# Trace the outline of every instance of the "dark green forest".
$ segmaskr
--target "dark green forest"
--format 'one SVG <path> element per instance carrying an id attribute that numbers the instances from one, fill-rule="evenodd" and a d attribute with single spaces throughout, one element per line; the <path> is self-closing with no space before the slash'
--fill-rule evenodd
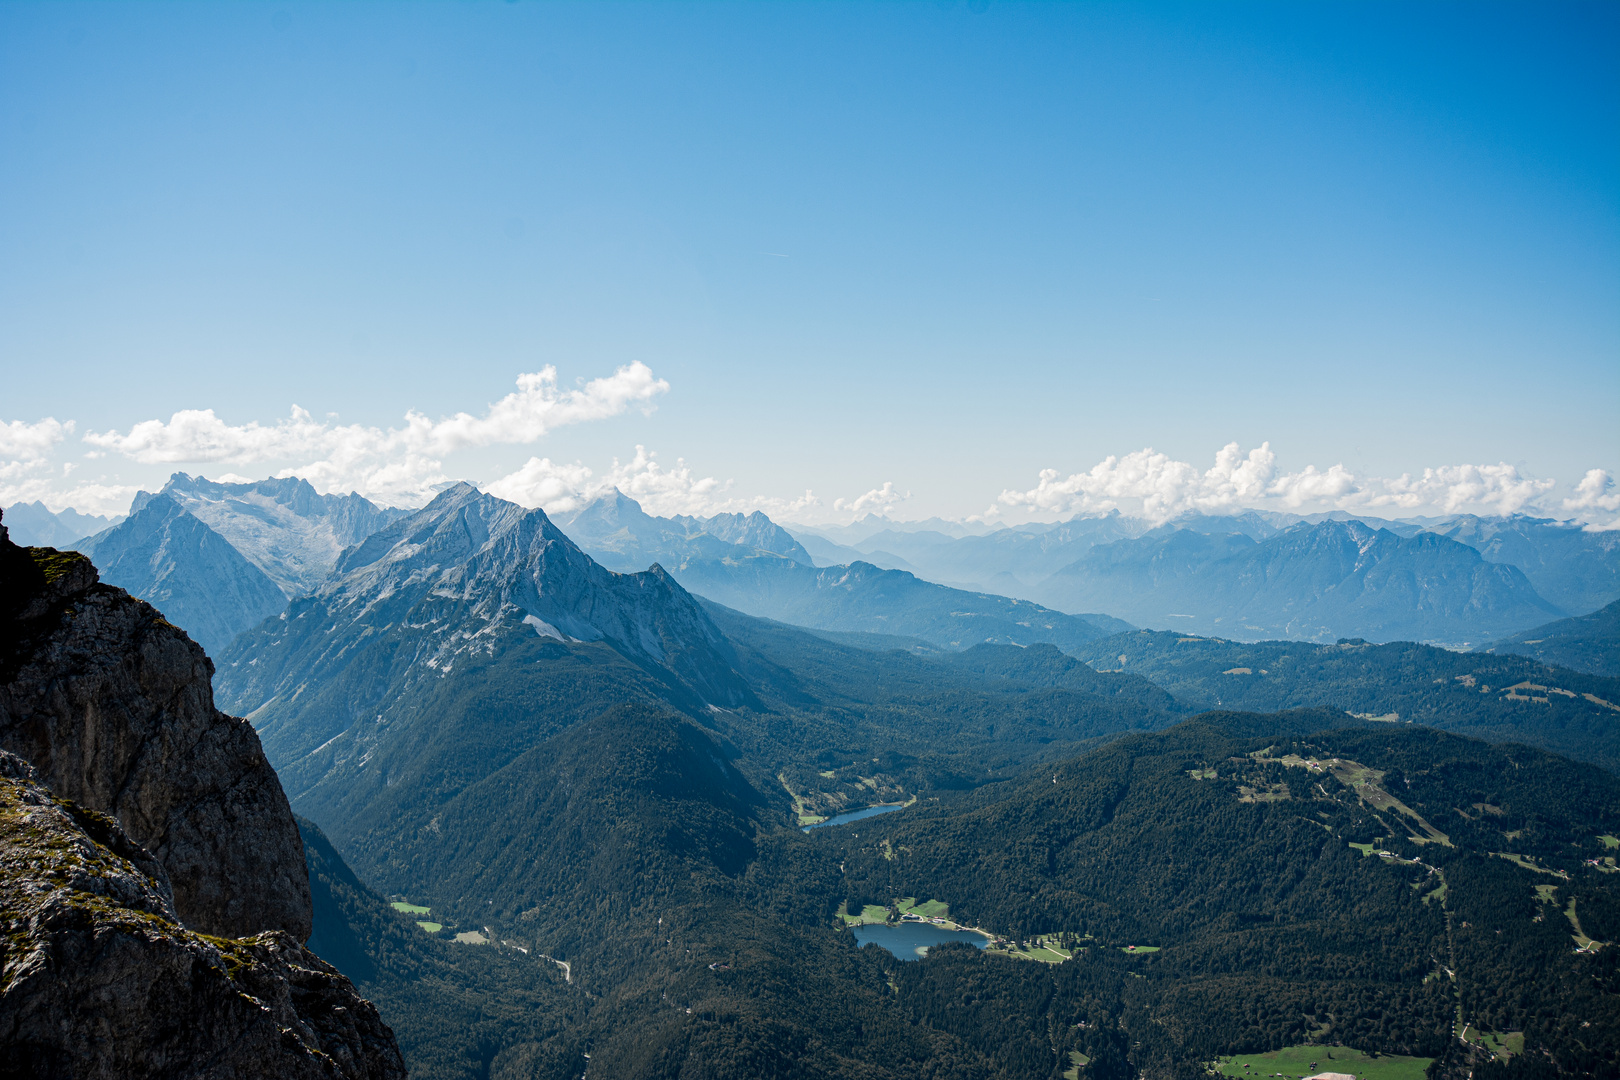
<path id="1" fill-rule="evenodd" d="M 420 1076 L 573 1076 L 590 1057 L 593 1075 L 660 1076 L 1056 1077 L 1073 1049 L 1089 1057 L 1084 1076 L 1199 1076 L 1214 1057 L 1312 1041 L 1433 1058 L 1460 1076 L 1484 1060 L 1452 1037 L 1460 1018 L 1478 1032 L 1525 1032 L 1526 1052 L 1504 1063 L 1507 1074 L 1611 1075 L 1620 1056 L 1613 949 L 1575 951 L 1572 898 L 1586 934 L 1612 941 L 1618 910 L 1603 839 L 1620 829 L 1620 783 L 1604 772 L 1523 747 L 1497 747 L 1417 727 L 1360 724 L 1329 712 L 1205 715 L 1162 732 L 1137 734 L 1014 779 L 936 794 L 905 811 L 851 826 L 802 833 L 728 762 L 713 735 L 679 715 L 622 707 L 556 737 L 441 819 L 437 853 L 388 875 L 450 925 L 430 936 L 381 904 L 311 835 L 311 866 L 335 899 L 317 908 L 317 944 L 383 1004 Z M 833 916 L 840 904 L 915 895 L 949 901 L 955 919 L 1012 937 L 1064 931 L 1084 945 L 1072 961 L 1054 966 L 948 945 L 916 964 L 856 944 Z M 448 939 L 465 928 L 488 930 L 493 945 L 458 945 Z M 348 936 L 328 931 L 325 912 L 338 909 Z M 1124 944 L 1160 946 L 1148 956 L 1122 953 Z M 554 959 L 570 962 L 573 982 L 559 981 Z"/>
<path id="2" fill-rule="evenodd" d="M 1325 645 L 1286 641 L 1245 643 L 1156 631 L 1135 631 L 1088 644 L 1074 653 L 1098 670 L 1139 674 L 1192 707 L 1267 711 L 1310 706 L 1325 706 L 1392 722 L 1421 724 L 1489 740 L 1524 742 L 1615 771 L 1620 768 L 1620 680 L 1573 671 L 1512 654 L 1461 653 L 1406 641 L 1375 645 L 1357 640 Z"/>

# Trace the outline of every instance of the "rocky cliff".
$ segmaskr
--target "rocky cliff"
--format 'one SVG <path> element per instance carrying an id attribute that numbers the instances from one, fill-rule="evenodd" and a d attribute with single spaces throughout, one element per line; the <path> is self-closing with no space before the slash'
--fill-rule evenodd
<path id="1" fill-rule="evenodd" d="M 138 1077 L 321 1080 L 403 1080 L 406 1072 L 393 1035 L 346 978 L 278 929 L 237 940 L 204 936 L 180 924 L 163 866 L 129 838 L 115 820 L 54 796 L 22 759 L 0 750 L 0 1022 L 0 1072 L 9 1077 L 109 1080 Z"/>
<path id="2" fill-rule="evenodd" d="M 95 568 L 83 555 L 46 548 L 18 548 L 0 525 L 0 747 L 28 760 L 53 792 L 116 818 L 132 840 L 151 852 L 167 873 L 177 917 L 193 930 L 235 937 L 279 929 L 302 942 L 310 933 L 310 901 L 299 836 L 288 803 L 249 723 L 215 710 L 211 689 L 212 665 L 200 647 L 149 605 L 99 581 Z"/>

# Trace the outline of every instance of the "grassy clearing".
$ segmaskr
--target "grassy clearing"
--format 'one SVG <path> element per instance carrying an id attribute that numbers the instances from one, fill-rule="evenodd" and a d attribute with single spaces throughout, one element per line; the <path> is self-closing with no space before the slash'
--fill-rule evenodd
<path id="1" fill-rule="evenodd" d="M 1071 954 L 1052 948 L 1038 946 L 1023 950 L 1020 954 L 1023 958 L 1048 963 L 1062 963 L 1071 958 Z"/>
<path id="2" fill-rule="evenodd" d="M 989 951 L 1014 958 L 1050 963 L 1063 963 L 1087 949 L 1092 942 L 1089 934 L 1055 933 L 1044 935 L 1038 935 L 1026 941 L 1008 941 L 994 937 L 988 947 Z"/>
<path id="3" fill-rule="evenodd" d="M 1524 1045 L 1524 1036 L 1522 1032 L 1484 1032 L 1470 1025 L 1464 1029 L 1461 1037 L 1463 1041 L 1485 1049 L 1495 1057 L 1504 1060 L 1523 1053 Z"/>
<path id="4" fill-rule="evenodd" d="M 799 826 L 817 825 L 829 819 L 825 816 L 817 814 L 806 808 L 802 794 L 794 791 L 788 782 L 785 776 L 779 773 L 777 779 L 790 796 L 793 802 L 793 807 Z M 822 773 L 823 776 L 832 776 L 836 774 Z"/>
<path id="5" fill-rule="evenodd" d="M 913 897 L 908 897 L 897 900 L 897 906 L 902 915 L 909 913 L 916 914 L 925 918 L 948 917 L 949 905 L 944 902 L 931 899 L 920 903 Z"/>
<path id="6" fill-rule="evenodd" d="M 1080 1071 L 1083 1066 L 1089 1064 L 1090 1058 L 1079 1051 L 1071 1050 L 1068 1055 L 1071 1066 L 1062 1073 L 1063 1080 L 1080 1080 Z"/>
<path id="7" fill-rule="evenodd" d="M 1162 947 L 1142 945 L 1119 946 L 1120 951 L 1132 955 L 1136 955 L 1150 953 L 1157 953 Z"/>
<path id="8" fill-rule="evenodd" d="M 430 921 L 418 921 L 416 924 L 427 933 L 436 934 L 443 929 L 442 924 Z"/>
<path id="9" fill-rule="evenodd" d="M 888 908 L 876 905 L 866 905 L 859 914 L 852 914 L 847 911 L 847 903 L 839 905 L 838 916 L 848 925 L 881 924 L 887 922 Z"/>
<path id="10" fill-rule="evenodd" d="M 1489 852 L 1492 856 L 1505 859 L 1524 869 L 1561 878 L 1567 879 L 1568 875 L 1562 871 L 1558 871 L 1537 865 L 1530 857 L 1504 852 Z"/>
<path id="11" fill-rule="evenodd" d="M 427 915 L 431 913 L 430 907 L 415 905 L 401 901 L 389 904 L 393 909 L 404 914 L 417 915 Z"/>
<path id="12" fill-rule="evenodd" d="M 1217 1064 L 1217 1070 L 1221 1075 L 1233 1077 L 1270 1077 L 1279 1076 L 1301 1078 L 1321 1072 L 1351 1073 L 1359 1080 L 1425 1080 L 1426 1070 L 1433 1059 L 1386 1055 L 1373 1056 L 1347 1047 L 1302 1045 L 1289 1047 L 1263 1054 L 1247 1054 L 1221 1059 Z"/>
<path id="13" fill-rule="evenodd" d="M 945 902 L 932 899 L 920 902 L 914 897 L 901 897 L 892 902 L 901 915 L 914 914 L 923 918 L 949 918 L 949 905 Z M 889 907 L 867 904 L 858 915 L 848 912 L 847 903 L 840 905 L 837 914 L 847 925 L 880 924 L 886 922 L 889 914 Z"/>
<path id="14" fill-rule="evenodd" d="M 1351 842 L 1348 846 L 1353 849 L 1360 850 L 1364 857 L 1370 857 L 1375 849 L 1373 843 L 1357 843 Z"/>
<path id="15" fill-rule="evenodd" d="M 1609 835 L 1601 835 L 1597 838 L 1609 849 L 1615 849 L 1620 848 L 1620 838 Z"/>
<path id="16" fill-rule="evenodd" d="M 1585 933 L 1579 920 L 1576 908 L 1576 898 L 1572 897 L 1564 913 L 1573 928 L 1576 944 L 1581 949 L 1592 949 L 1595 945 L 1601 945 L 1601 942 L 1595 943 L 1593 939 Z"/>
<path id="17" fill-rule="evenodd" d="M 457 943 L 483 945 L 488 944 L 490 940 L 482 933 L 478 931 L 465 931 L 455 935 L 454 939 Z"/>

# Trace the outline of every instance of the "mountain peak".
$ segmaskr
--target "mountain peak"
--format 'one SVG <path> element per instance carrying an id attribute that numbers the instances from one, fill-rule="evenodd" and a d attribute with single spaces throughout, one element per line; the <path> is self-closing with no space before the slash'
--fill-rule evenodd
<path id="1" fill-rule="evenodd" d="M 731 706 L 749 699 L 747 686 L 733 668 L 730 646 L 693 599 L 660 567 L 630 575 L 606 570 L 583 552 L 538 509 L 528 509 L 462 484 L 444 490 L 424 508 L 387 526 L 344 554 L 332 576 L 310 600 L 293 605 L 287 626 L 265 627 L 255 643 L 239 643 L 222 661 L 222 666 L 257 661 L 240 693 L 255 695 L 254 707 L 283 692 L 292 693 L 309 674 L 303 665 L 313 661 L 325 679 L 333 677 L 359 655 L 376 647 L 396 651 L 403 679 L 442 678 L 474 659 L 494 656 L 503 634 L 538 635 L 566 642 L 607 644 L 627 659 L 681 686 L 701 701 Z M 296 655 L 309 639 L 327 642 L 313 658 Z M 266 682 L 262 672 L 284 671 L 288 674 Z"/>

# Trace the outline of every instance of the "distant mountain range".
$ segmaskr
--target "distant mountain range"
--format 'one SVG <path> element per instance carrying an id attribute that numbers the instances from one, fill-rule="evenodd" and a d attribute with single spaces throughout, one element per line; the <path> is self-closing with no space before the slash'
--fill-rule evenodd
<path id="1" fill-rule="evenodd" d="M 1157 528 L 1116 513 L 1051 524 L 992 529 L 943 522 L 897 523 L 874 518 L 843 528 L 785 530 L 762 513 L 656 517 L 617 490 L 556 518 L 554 523 L 609 570 L 638 571 L 658 564 L 690 591 L 740 611 L 832 633 L 886 634 L 952 650 L 980 643 L 1052 643 L 1068 651 L 1136 624 L 1241 640 L 1411 640 L 1474 648 L 1620 597 L 1620 533 L 1593 532 L 1529 517 L 1365 521 L 1340 513 L 1306 518 L 1250 511 L 1231 516 L 1189 515 Z M 340 553 L 408 512 L 377 507 L 358 495 L 321 496 L 299 479 L 224 484 L 178 473 L 157 495 L 139 494 L 129 519 L 76 545 L 106 562 L 107 579 L 166 605 L 215 652 L 262 618 L 270 606 L 260 575 L 288 598 L 316 591 L 336 566 Z M 142 514 L 160 496 L 229 545 L 242 560 L 230 558 L 173 513 Z"/>
<path id="2" fill-rule="evenodd" d="M 331 571 L 342 551 L 405 513 L 377 507 L 360 496 L 319 495 L 305 480 L 272 479 L 251 483 L 220 483 L 177 472 L 158 494 L 140 492 L 133 501 L 130 516 L 114 526 L 66 545 L 90 556 L 105 580 L 155 605 L 214 655 L 238 634 L 282 610 L 290 597 L 312 591 Z"/>
<path id="3" fill-rule="evenodd" d="M 1046 641 L 1066 649 L 1131 626 L 1104 615 L 1072 615 L 995 594 L 965 591 L 925 581 L 906 571 L 886 570 L 861 560 L 846 566 L 816 568 L 807 549 L 762 514 L 726 515 L 708 519 L 651 517 L 633 500 L 615 491 L 558 520 L 559 527 L 602 564 L 625 571 L 658 562 L 690 591 L 748 614 L 821 630 L 876 633 L 916 638 L 941 648 L 960 649 L 980 643 L 1032 644 Z"/>
<path id="4" fill-rule="evenodd" d="M 281 611 L 287 599 L 272 579 L 221 536 L 166 494 L 149 498 L 122 523 L 73 545 L 92 560 L 104 579 L 153 605 L 213 655 L 243 630 Z"/>
<path id="5" fill-rule="evenodd" d="M 1472 547 L 1428 531 L 1405 537 L 1355 521 L 1297 525 L 1260 542 L 1240 532 L 1220 534 L 1181 529 L 1098 546 L 1042 583 L 1044 592 L 1066 608 L 1101 607 L 1141 625 L 1252 639 L 1285 638 L 1318 641 L 1357 636 L 1379 641 L 1402 640 L 1474 643 L 1563 613 L 1539 594 L 1515 566 L 1488 562 Z"/>
<path id="6" fill-rule="evenodd" d="M 1056 523 L 1034 523 L 993 529 L 942 522 L 897 522 L 874 516 L 845 527 L 793 526 L 791 530 L 821 563 L 846 563 L 861 557 L 880 566 L 908 569 L 932 580 L 978 589 L 999 581 L 998 591 L 1049 603 L 1039 589 L 1045 579 L 1080 559 L 1095 546 L 1151 534 L 1185 530 L 1214 534 L 1239 533 L 1261 542 L 1297 526 L 1355 521 L 1408 538 L 1429 531 L 1474 547 L 1488 561 L 1518 566 L 1541 596 L 1565 612 L 1586 613 L 1620 597 L 1620 531 L 1590 531 L 1577 524 L 1518 514 L 1493 518 L 1465 515 L 1391 520 L 1339 511 L 1309 516 L 1250 510 L 1231 515 L 1186 514 L 1160 526 L 1113 512 Z"/>
<path id="7" fill-rule="evenodd" d="M 723 558 L 736 554 L 735 550 L 768 552 L 808 566 L 814 564 L 810 555 L 794 537 L 762 513 L 716 515 L 705 519 L 681 515 L 670 518 L 648 516 L 637 502 L 615 490 L 574 511 L 553 517 L 554 523 L 605 567 L 623 572 L 645 569 L 653 563 L 677 564 L 693 557 Z"/>
<path id="8" fill-rule="evenodd" d="M 256 482 L 224 483 L 176 472 L 160 492 L 214 530 L 271 579 L 288 599 L 313 592 L 328 576 L 343 551 L 408 513 L 404 509 L 379 507 L 358 494 L 318 494 L 307 481 L 297 478 L 272 478 Z M 135 496 L 130 513 L 137 513 L 153 496 L 143 492 Z"/>
<path id="9" fill-rule="evenodd" d="M 1024 598 L 1061 610 L 1100 610 L 1142 625 L 1238 638 L 1288 637 L 1330 641 L 1342 636 L 1474 644 L 1566 614 L 1587 612 L 1620 598 L 1620 532 L 1589 532 L 1578 526 L 1530 517 L 1482 518 L 1470 515 L 1398 521 L 1352 517 L 1341 512 L 1306 517 L 1251 511 L 1231 516 L 1188 515 L 1156 528 L 1116 513 L 1049 525 L 1029 525 L 961 536 L 887 523 L 882 529 L 848 531 L 846 547 L 828 530 L 794 530 L 819 564 L 864 558 L 880 566 L 904 569 L 930 580 Z"/>
<path id="10" fill-rule="evenodd" d="M 78 539 L 116 524 L 124 519 L 124 515 L 110 517 L 85 514 L 71 508 L 56 512 L 51 511 L 41 502 L 19 503 L 4 508 L 4 519 L 14 543 L 23 546 L 45 546 L 63 548 Z"/>

